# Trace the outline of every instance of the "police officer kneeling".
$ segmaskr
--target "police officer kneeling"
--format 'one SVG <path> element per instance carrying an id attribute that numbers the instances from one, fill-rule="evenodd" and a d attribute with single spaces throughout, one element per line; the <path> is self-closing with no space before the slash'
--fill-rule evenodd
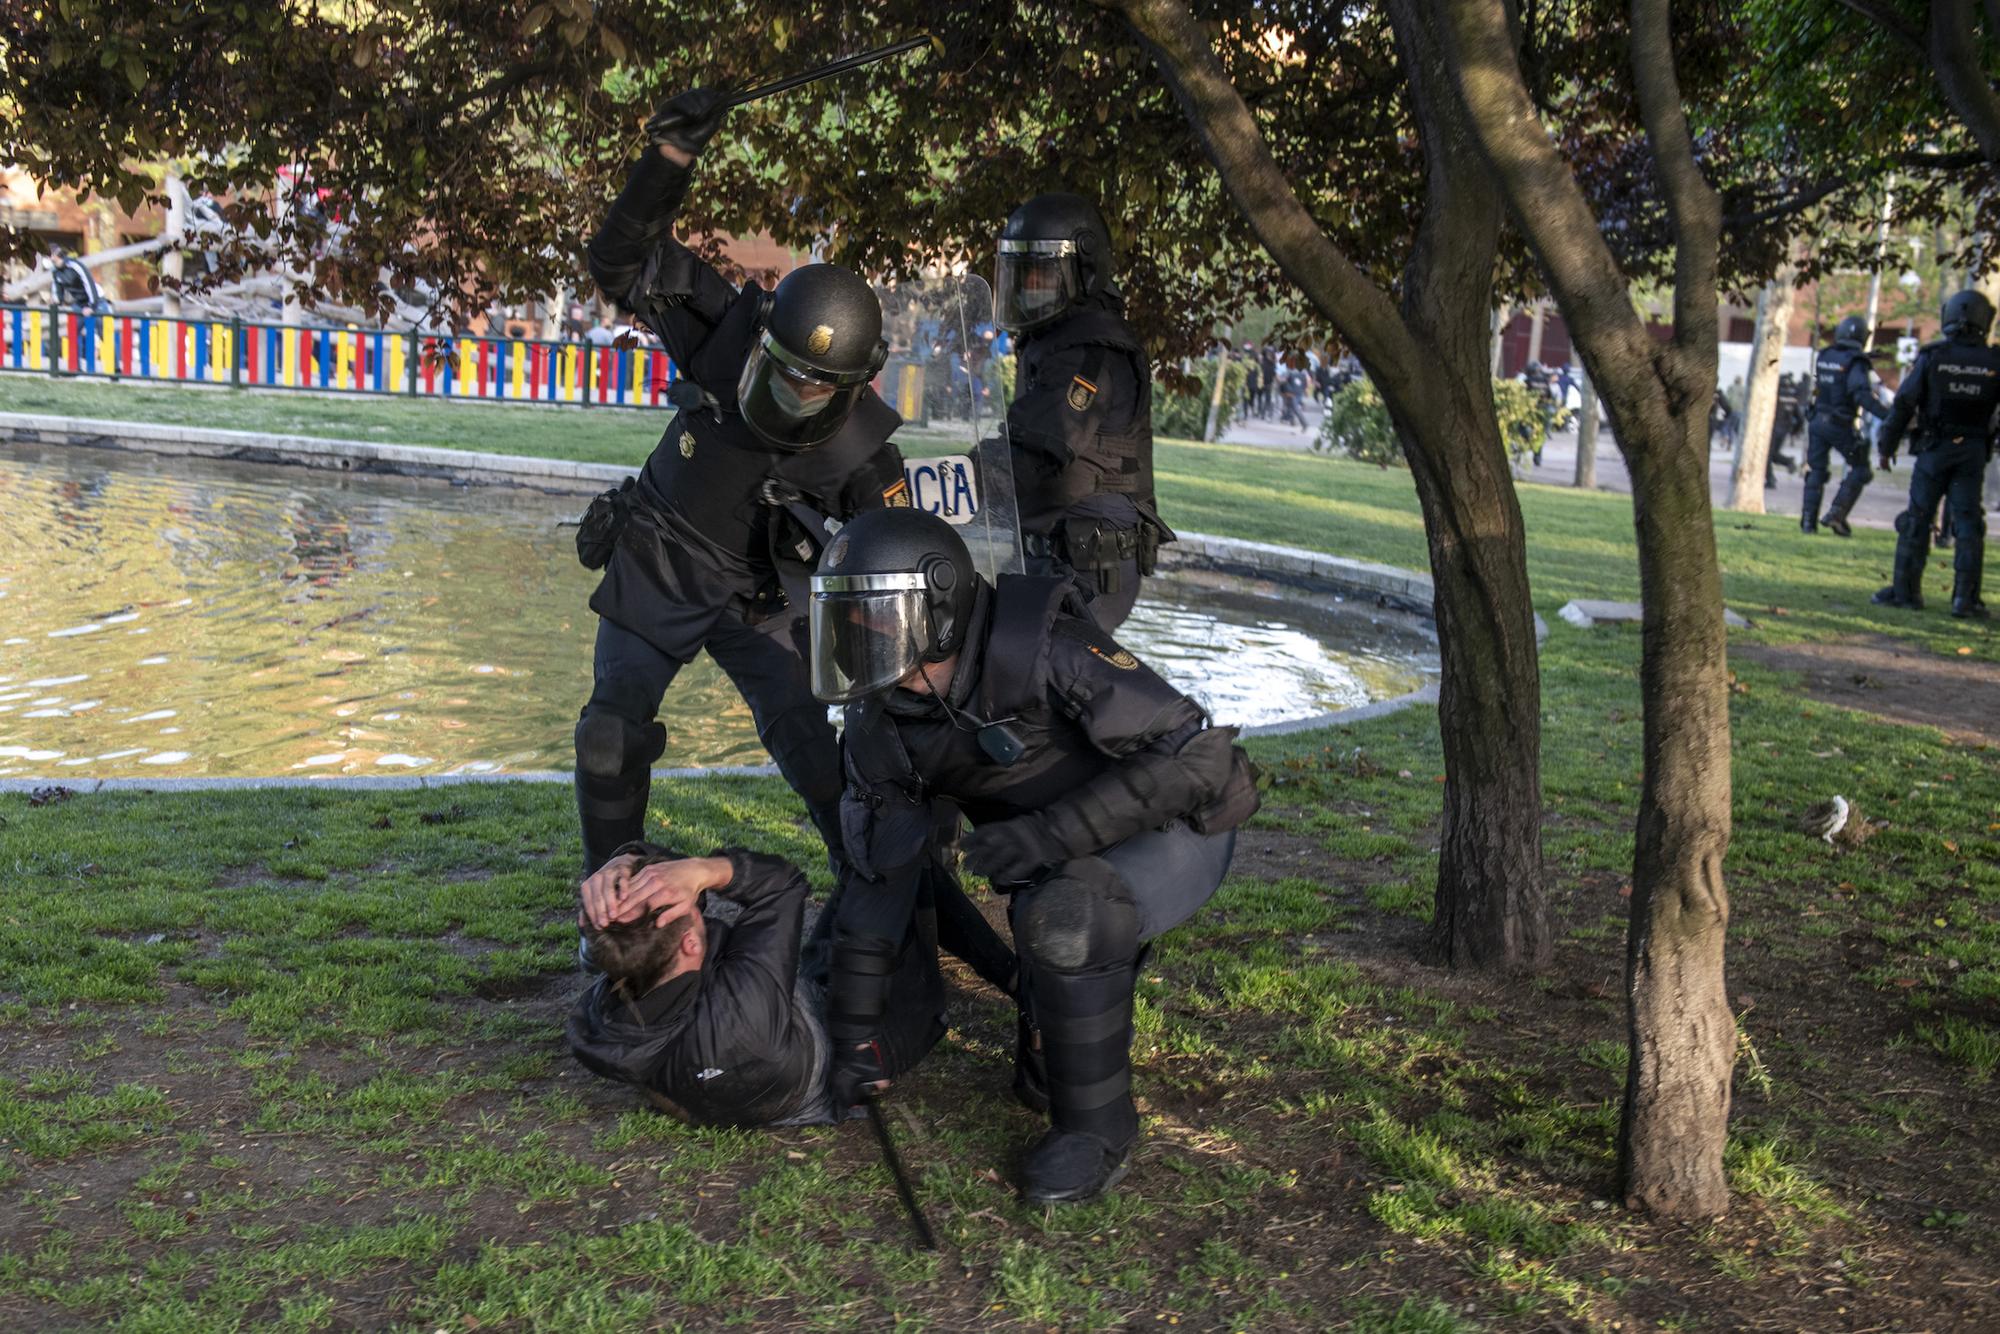
<path id="1" fill-rule="evenodd" d="M 1022 1171 L 1024 1196 L 1042 1204 L 1092 1199 L 1124 1176 L 1140 1129 L 1129 1086 L 1133 992 L 1143 944 L 1193 915 L 1215 892 L 1229 866 L 1236 827 L 1258 807 L 1254 773 L 1229 728 L 1210 727 L 1203 711 L 1101 631 L 1065 577 L 1004 576 L 990 586 L 976 573 L 964 543 L 942 519 L 909 509 L 859 515 L 830 543 L 812 583 L 812 685 L 819 698 L 847 705 L 843 749 L 848 785 L 842 806 L 848 877 L 837 904 L 829 1013 L 836 1105 L 883 1079 L 876 1036 L 890 1011 L 887 986 L 896 942 L 904 936 L 936 828 L 931 802 L 955 802 L 974 826 L 964 843 L 966 865 L 1006 893 L 1022 974 L 1017 991 L 1027 1011 L 1016 1085 L 1025 1103 L 1050 1110 L 1053 1126 L 1029 1152 Z"/>
<path id="2" fill-rule="evenodd" d="M 1891 584 L 1874 594 L 1876 604 L 1923 608 L 1921 582 L 1928 554 L 1932 522 L 1941 498 L 1947 504 L 1956 538 L 1951 614 L 1955 617 L 1986 617 L 1981 591 L 1985 521 L 1982 506 L 1983 473 L 1992 451 L 1996 411 L 2000 411 L 2000 350 L 1987 345 L 1995 314 L 1992 304 L 1978 291 L 1967 289 L 1944 302 L 1941 322 L 1947 338 L 1925 346 L 1897 391 L 1877 444 L 1885 468 L 1892 460 L 1904 429 L 1917 416 L 1916 455 L 1907 510 L 1896 521 L 1898 536 Z"/>

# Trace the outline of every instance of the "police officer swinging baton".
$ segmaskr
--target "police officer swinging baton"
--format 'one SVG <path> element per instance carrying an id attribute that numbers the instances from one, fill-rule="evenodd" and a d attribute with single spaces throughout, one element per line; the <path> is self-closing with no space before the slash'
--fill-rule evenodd
<path id="1" fill-rule="evenodd" d="M 847 56 L 817 68 L 789 76 L 770 83 L 732 94 L 723 105 L 731 108 L 783 92 L 856 68 L 916 49 L 930 47 L 940 58 L 945 52 L 944 43 L 936 36 L 926 35 L 887 46 Z"/>

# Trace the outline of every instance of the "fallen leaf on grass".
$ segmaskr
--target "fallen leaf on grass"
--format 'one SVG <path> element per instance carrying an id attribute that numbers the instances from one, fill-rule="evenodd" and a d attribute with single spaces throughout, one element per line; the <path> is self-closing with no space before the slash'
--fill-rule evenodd
<path id="1" fill-rule="evenodd" d="M 379 816 L 369 824 L 371 829 L 381 830 L 393 828 L 393 820 L 389 815 L 384 814 Z"/>
<path id="2" fill-rule="evenodd" d="M 1970 646 L 1959 646 L 1956 651 L 1957 655 L 1968 656 L 1973 652 Z"/>
<path id="3" fill-rule="evenodd" d="M 1913 988 L 1919 984 L 1919 980 L 1913 977 L 1899 977 L 1892 979 L 1894 985 L 1903 988 Z"/>

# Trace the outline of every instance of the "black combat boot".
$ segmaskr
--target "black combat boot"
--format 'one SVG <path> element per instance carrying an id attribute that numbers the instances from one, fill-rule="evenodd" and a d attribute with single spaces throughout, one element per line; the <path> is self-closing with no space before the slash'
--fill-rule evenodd
<path id="1" fill-rule="evenodd" d="M 1803 535 L 1816 535 L 1818 531 L 1818 523 L 1810 514 L 1801 516 L 1800 523 L 1800 529 Z"/>
<path id="2" fill-rule="evenodd" d="M 1927 547 L 1928 529 L 1907 510 L 1897 517 L 1895 525 L 1898 533 L 1891 584 L 1877 591 L 1871 599 L 1874 604 L 1905 607 L 1914 610 L 1922 610 L 1924 606 L 1921 590 L 1921 580 L 1928 553 Z"/>
<path id="3" fill-rule="evenodd" d="M 1989 619 L 1989 613 L 1981 598 L 1981 571 L 1975 568 L 1971 570 L 1960 569 L 1955 571 L 1954 586 L 1950 613 L 1955 619 Z"/>
<path id="4" fill-rule="evenodd" d="M 1023 1197 L 1036 1204 L 1081 1203 L 1098 1197 L 1126 1176 L 1138 1137 L 1138 1118 L 1130 1093 L 1130 1049 L 1135 971 L 1130 962 L 1082 973 L 1057 972 L 1037 964 L 1030 979 L 1042 1036 L 1052 1127 L 1028 1152 L 1022 1168 Z"/>
<path id="5" fill-rule="evenodd" d="M 1863 488 L 1844 478 L 1843 482 L 1822 521 L 1827 530 L 1843 538 L 1852 537 L 1852 529 L 1848 521 L 1848 517 Z"/>

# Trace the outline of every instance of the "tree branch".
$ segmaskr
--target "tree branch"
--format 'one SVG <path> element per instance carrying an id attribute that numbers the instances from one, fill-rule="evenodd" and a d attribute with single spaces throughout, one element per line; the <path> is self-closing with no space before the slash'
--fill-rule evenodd
<path id="1" fill-rule="evenodd" d="M 1502 0 L 1436 0 L 1444 14 L 1443 30 L 1459 72 L 1459 85 L 1470 128 L 1507 201 L 1510 215 L 1534 252 L 1579 346 L 1617 349 L 1627 357 L 1650 357 L 1653 347 L 1633 307 L 1628 284 L 1604 240 L 1578 182 L 1551 142 L 1525 88 Z"/>
<path id="2" fill-rule="evenodd" d="M 1093 0 L 1121 13 L 1151 51 L 1162 75 L 1185 109 L 1227 189 L 1275 262 L 1335 325 L 1359 357 L 1373 368 L 1410 375 L 1420 363 L 1417 350 L 1388 295 L 1367 278 L 1329 238 L 1297 196 L 1201 28 L 1185 5 L 1175 0 Z"/>
<path id="3" fill-rule="evenodd" d="M 1652 151 L 1658 180 L 1666 200 L 1675 243 L 1675 345 L 1680 348 L 1713 348 L 1717 323 L 1716 280 L 1720 226 L 1720 198 L 1700 172 L 1687 124 L 1675 69 L 1668 0 L 1632 0 L 1630 54 L 1641 115 Z"/>
<path id="4" fill-rule="evenodd" d="M 1921 56 L 1927 54 L 1922 33 L 1901 15 L 1878 0 L 1837 0 L 1843 6 L 1867 19 Z"/>
<path id="5" fill-rule="evenodd" d="M 1931 0 L 1928 55 L 1941 89 L 1989 161 L 2000 171 L 2000 98 L 1978 63 L 1979 39 L 1974 25 L 1972 0 Z"/>

